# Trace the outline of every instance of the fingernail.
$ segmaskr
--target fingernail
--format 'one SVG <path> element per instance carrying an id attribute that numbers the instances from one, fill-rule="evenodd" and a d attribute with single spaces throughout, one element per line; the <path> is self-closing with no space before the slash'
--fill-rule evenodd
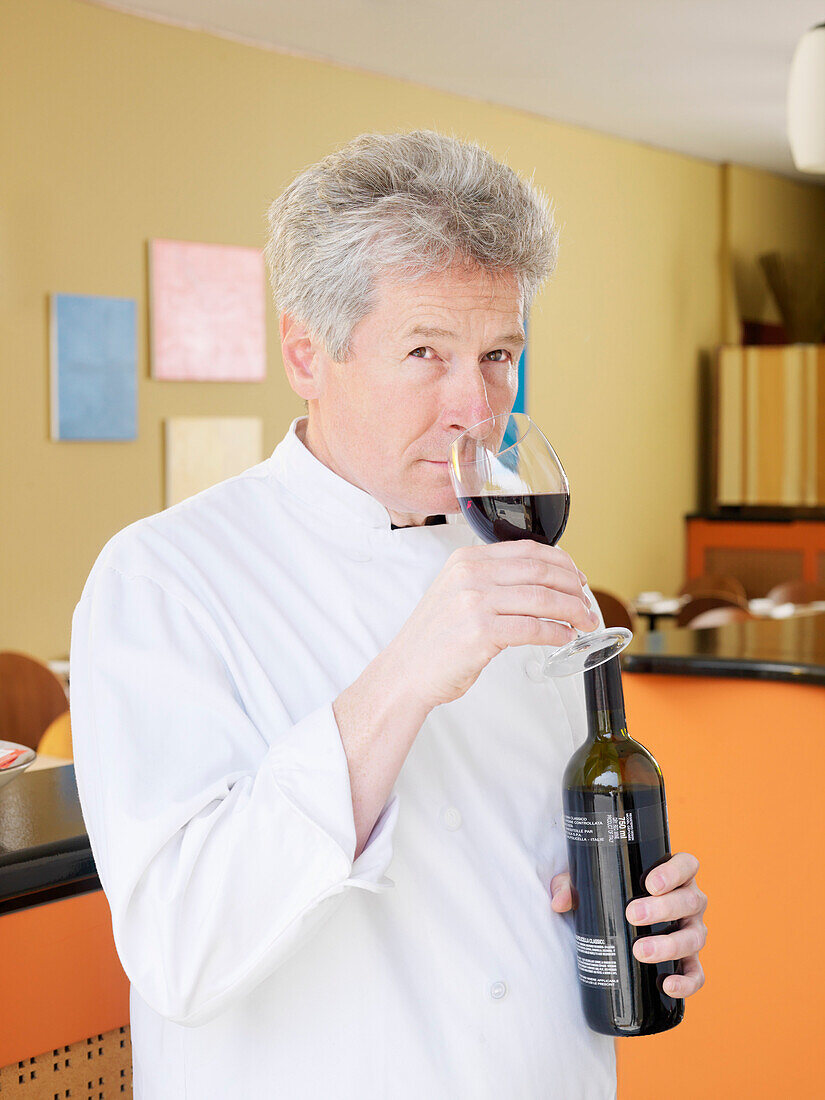
<path id="1" fill-rule="evenodd" d="M 636 940 L 636 943 L 633 950 L 637 957 L 646 958 L 652 954 L 652 946 L 646 939 Z"/>
<path id="2" fill-rule="evenodd" d="M 643 902 L 637 901 L 633 901 L 629 907 L 628 917 L 632 922 L 642 924 L 649 913 L 646 906 Z"/>
<path id="3" fill-rule="evenodd" d="M 587 578 L 585 574 L 580 570 L 578 570 L 581 582 L 584 584 L 587 583 Z"/>
<path id="4" fill-rule="evenodd" d="M 648 887 L 651 892 L 657 892 L 663 890 L 666 884 L 664 878 L 658 874 L 652 874 L 648 881 Z"/>
<path id="5" fill-rule="evenodd" d="M 663 984 L 665 992 L 672 996 L 677 996 L 679 991 L 679 983 L 678 979 L 670 977 Z"/>

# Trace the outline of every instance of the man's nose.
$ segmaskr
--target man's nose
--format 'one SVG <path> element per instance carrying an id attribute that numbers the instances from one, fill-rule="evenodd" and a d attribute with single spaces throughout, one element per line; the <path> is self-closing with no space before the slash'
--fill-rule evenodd
<path id="1" fill-rule="evenodd" d="M 488 399 L 486 383 L 481 369 L 477 366 L 473 368 L 456 371 L 449 397 L 448 412 L 453 428 L 463 431 L 476 425 L 494 415 Z"/>

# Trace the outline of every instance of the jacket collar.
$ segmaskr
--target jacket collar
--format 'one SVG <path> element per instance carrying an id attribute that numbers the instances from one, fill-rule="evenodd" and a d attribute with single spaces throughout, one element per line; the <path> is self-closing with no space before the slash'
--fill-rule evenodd
<path id="1" fill-rule="evenodd" d="M 286 434 L 273 451 L 269 462 L 272 473 L 288 490 L 316 510 L 321 509 L 331 518 L 359 523 L 369 528 L 391 530 L 391 519 L 388 510 L 370 494 L 342 478 L 317 459 L 301 440 L 296 430 L 299 423 L 306 423 L 306 416 L 293 420 Z M 460 513 L 447 515 L 447 524 L 465 523 Z M 401 528 L 398 530 L 416 530 L 416 528 Z"/>

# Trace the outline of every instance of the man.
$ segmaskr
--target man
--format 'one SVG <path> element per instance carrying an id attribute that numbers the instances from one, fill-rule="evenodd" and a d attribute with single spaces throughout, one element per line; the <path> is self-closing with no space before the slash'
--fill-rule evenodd
<path id="1" fill-rule="evenodd" d="M 583 575 L 564 551 L 529 542 L 482 546 L 459 515 L 445 460 L 458 433 L 513 406 L 527 307 L 555 262 L 556 232 L 542 196 L 480 148 L 429 132 L 363 136 L 301 174 L 270 208 L 267 250 L 287 376 L 308 407 L 265 463 L 115 535 L 100 555 L 74 614 L 72 646 L 73 721 L 78 784 L 98 869 L 110 904 L 116 945 L 130 982 L 135 1094 L 140 1100 L 282 1097 L 286 1100 L 540 1100 L 596 1100 L 616 1094 L 613 1043 L 587 1030 L 579 1004 L 570 918 L 560 794 L 562 768 L 585 732 L 581 677 L 533 683 L 524 672 L 537 647 L 561 645 L 579 628 L 591 631 L 600 621 Z M 658 958 L 683 958 L 683 975 L 668 979 L 668 992 L 685 997 L 700 987 L 704 897 L 694 883 L 696 859 L 681 853 L 661 867 L 646 921 L 681 920 L 680 931 L 650 940 Z"/>

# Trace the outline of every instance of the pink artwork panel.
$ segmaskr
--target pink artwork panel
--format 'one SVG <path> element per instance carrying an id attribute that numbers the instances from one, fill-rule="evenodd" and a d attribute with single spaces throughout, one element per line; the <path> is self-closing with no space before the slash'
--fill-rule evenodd
<path id="1" fill-rule="evenodd" d="M 151 241 L 149 255 L 152 347 L 152 375 L 155 379 L 186 381 L 263 381 L 266 372 L 265 285 L 263 252 L 256 248 L 156 239 Z"/>

